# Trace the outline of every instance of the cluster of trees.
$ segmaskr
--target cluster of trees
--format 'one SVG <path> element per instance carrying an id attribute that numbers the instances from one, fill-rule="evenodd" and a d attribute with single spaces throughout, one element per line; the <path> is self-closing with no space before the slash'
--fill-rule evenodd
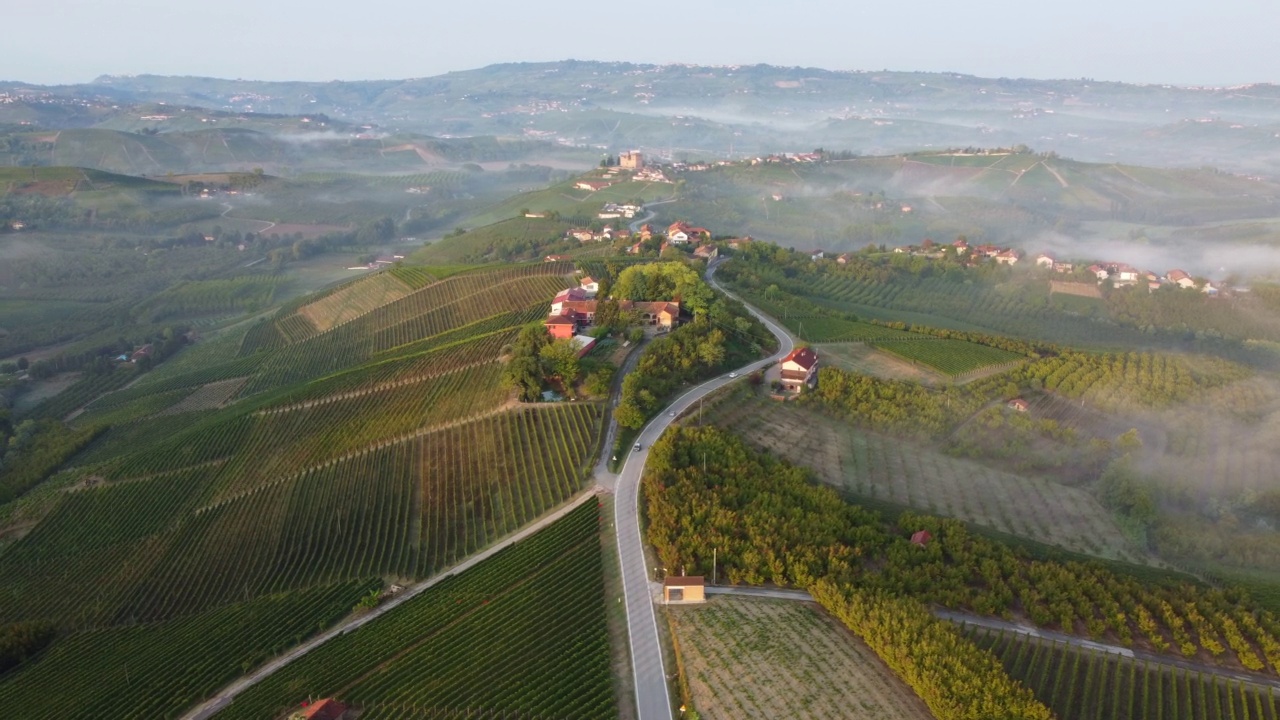
<path id="1" fill-rule="evenodd" d="M 36 621 L 9 624 L 0 626 L 0 675 L 33 657 L 46 647 L 56 636 L 56 629 L 52 624 Z"/>
<path id="2" fill-rule="evenodd" d="M 885 379 L 859 374 L 828 366 L 820 368 L 816 391 L 801 396 L 800 402 L 818 405 L 838 416 L 877 432 L 920 438 L 932 438 L 944 435 L 961 420 L 976 411 L 987 398 L 967 387 L 948 386 L 941 390 L 932 390 L 916 383 Z"/>
<path id="3" fill-rule="evenodd" d="M 1148 352 L 1094 353 L 1066 350 L 1056 357 L 1044 358 L 1011 371 L 1008 375 L 1010 381 L 1035 389 L 1046 389 L 1071 398 L 1085 398 L 1101 407 L 1120 407 L 1132 404 L 1148 407 L 1164 407 L 1193 400 L 1206 390 L 1244 379 L 1250 375 L 1248 368 L 1223 360 L 1199 358 L 1193 363 L 1177 355 Z"/>
<path id="4" fill-rule="evenodd" d="M 815 599 L 863 640 L 926 704 L 938 720 L 988 720 L 993 717 L 1008 720 L 1051 720 L 1054 716 L 1049 708 L 1037 700 L 1032 691 L 1008 675 L 997 658 L 976 645 L 951 623 L 933 617 L 925 605 L 913 599 L 897 597 L 822 580 L 809 587 Z"/>
<path id="5" fill-rule="evenodd" d="M 1216 590 L 1144 570 L 1147 581 L 1096 564 L 1057 560 L 1049 551 L 1037 550 L 1039 557 L 973 533 L 961 522 L 904 511 L 890 523 L 875 513 L 844 503 L 832 489 L 811 485 L 807 472 L 748 448 L 740 439 L 713 428 L 676 428 L 652 447 L 644 483 L 649 521 L 648 537 L 667 571 L 711 575 L 711 561 L 718 553 L 718 575 L 732 583 L 770 583 L 811 588 L 820 580 L 875 593 L 991 615 L 1024 615 L 1039 625 L 1131 645 L 1140 642 L 1161 652 L 1172 647 L 1185 654 L 1183 626 L 1200 627 L 1198 646 L 1214 654 L 1217 635 L 1239 646 L 1235 657 L 1248 668 L 1264 661 L 1280 670 L 1280 618 L 1254 605 L 1243 592 L 1234 589 Z M 927 530 L 933 537 L 922 547 L 909 542 L 912 532 Z"/>
<path id="6" fill-rule="evenodd" d="M 0 504 L 15 499 L 42 481 L 99 434 L 103 428 L 96 428 L 74 431 L 55 420 L 28 420 L 16 425 L 12 424 L 6 409 L 0 412 L 0 469 Z"/>
<path id="7" fill-rule="evenodd" d="M 530 402 L 538 401 L 547 378 L 556 378 L 567 393 L 571 394 L 582 373 L 576 344 L 570 339 L 552 339 L 541 323 L 524 326 L 507 353 L 509 359 L 504 370 L 504 382 L 517 391 L 521 401 Z"/>
<path id="8" fill-rule="evenodd" d="M 613 288 L 614 296 L 634 300 L 680 300 L 682 313 L 691 312 L 694 318 L 652 343 L 644 352 L 635 370 L 624 379 L 615 417 L 623 428 L 637 429 L 660 408 L 666 399 L 684 384 L 705 378 L 742 363 L 776 344 L 776 339 L 739 303 L 713 292 L 690 267 L 676 262 L 631 266 L 620 274 Z"/>

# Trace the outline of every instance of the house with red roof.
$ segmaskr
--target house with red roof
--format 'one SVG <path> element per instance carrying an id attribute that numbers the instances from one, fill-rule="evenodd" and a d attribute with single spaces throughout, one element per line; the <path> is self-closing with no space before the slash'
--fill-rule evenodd
<path id="1" fill-rule="evenodd" d="M 571 288 L 563 290 L 554 297 L 550 309 L 550 314 L 559 314 L 567 303 L 589 300 L 589 293 L 584 289 L 580 287 L 578 288 Z"/>
<path id="2" fill-rule="evenodd" d="M 795 349 L 781 360 L 781 382 L 785 390 L 791 392 L 798 392 L 805 386 L 812 388 L 817 384 L 818 355 L 811 347 L 800 347 Z"/>
<path id="3" fill-rule="evenodd" d="M 718 255 L 718 250 L 714 245 L 706 244 L 698 247 L 693 253 L 694 257 L 701 259 L 708 260 L 715 259 Z"/>
<path id="4" fill-rule="evenodd" d="M 579 288 L 584 292 L 586 297 L 584 299 L 594 298 L 599 290 L 599 284 L 597 280 L 590 276 L 581 278 Z"/>
<path id="5" fill-rule="evenodd" d="M 1180 288 L 1187 289 L 1194 288 L 1196 284 L 1194 280 L 1189 274 L 1182 270 L 1178 269 L 1168 270 L 1167 278 L 1170 283 L 1177 284 Z"/>
<path id="6" fill-rule="evenodd" d="M 572 338 L 577 332 L 579 321 L 578 315 L 574 310 L 566 309 L 551 315 L 544 321 L 544 325 L 553 339 L 563 339 Z"/>

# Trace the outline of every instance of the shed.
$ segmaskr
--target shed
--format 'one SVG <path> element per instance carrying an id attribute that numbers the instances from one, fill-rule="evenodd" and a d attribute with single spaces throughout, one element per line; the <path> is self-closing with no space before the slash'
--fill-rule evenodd
<path id="1" fill-rule="evenodd" d="M 348 708 L 342 703 L 331 698 L 324 698 L 304 707 L 304 709 L 289 716 L 291 720 L 345 720 Z"/>
<path id="2" fill-rule="evenodd" d="M 1019 412 L 1027 412 L 1029 409 L 1029 405 L 1027 401 L 1022 398 L 1016 398 L 1009 401 L 1007 405 L 1010 409 Z"/>
<path id="3" fill-rule="evenodd" d="M 926 530 L 921 530 L 914 533 L 911 537 L 911 543 L 923 547 L 931 541 L 932 537 L 931 533 Z"/>
<path id="4" fill-rule="evenodd" d="M 663 602 L 669 604 L 688 604 L 705 602 L 705 578 L 701 576 L 667 576 L 663 582 Z"/>

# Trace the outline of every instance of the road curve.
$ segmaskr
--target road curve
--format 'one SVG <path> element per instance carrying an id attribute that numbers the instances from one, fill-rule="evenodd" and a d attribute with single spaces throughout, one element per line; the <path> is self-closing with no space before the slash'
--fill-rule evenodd
<path id="1" fill-rule="evenodd" d="M 709 393 L 735 380 L 721 375 L 687 391 L 644 427 L 637 438 L 642 450 L 630 452 L 617 479 L 615 506 L 615 525 L 623 585 L 625 606 L 639 720 L 672 720 L 672 707 L 654 607 L 655 599 L 650 590 L 649 574 L 645 559 L 639 511 L 640 481 L 651 444 L 658 439 L 674 419 L 671 414 L 680 415 Z M 794 348 L 791 336 L 764 314 L 747 305 L 747 309 L 779 340 L 779 350 L 769 357 L 744 366 L 737 371 L 741 377 L 780 359 Z M 717 263 L 712 263 L 705 276 L 712 286 L 739 300 L 715 283 L 713 276 Z"/>

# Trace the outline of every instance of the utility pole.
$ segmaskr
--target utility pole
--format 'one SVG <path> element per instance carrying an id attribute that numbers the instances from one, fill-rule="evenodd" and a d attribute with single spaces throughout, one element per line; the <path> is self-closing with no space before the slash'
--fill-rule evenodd
<path id="1" fill-rule="evenodd" d="M 717 584 L 717 562 L 718 548 L 713 548 L 713 586 Z"/>

